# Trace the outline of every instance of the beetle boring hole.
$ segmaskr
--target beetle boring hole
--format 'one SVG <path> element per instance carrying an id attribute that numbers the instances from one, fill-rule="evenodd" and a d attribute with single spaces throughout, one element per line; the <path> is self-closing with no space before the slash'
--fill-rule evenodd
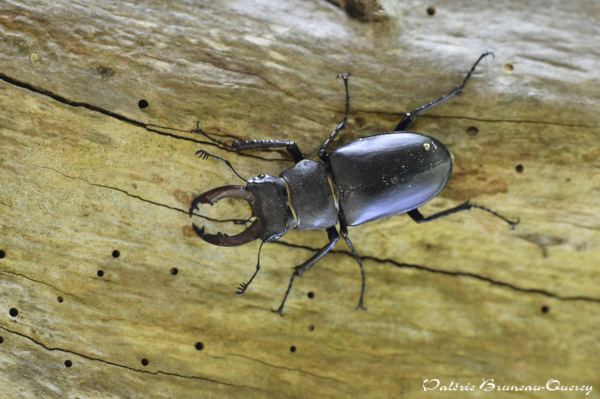
<path id="1" fill-rule="evenodd" d="M 517 173 L 521 173 L 525 170 L 524 169 L 523 165 L 520 164 L 516 166 L 516 171 Z"/>
<path id="2" fill-rule="evenodd" d="M 312 292 L 310 292 L 307 294 L 308 298 L 313 299 L 314 297 L 314 293 Z"/>
<path id="3" fill-rule="evenodd" d="M 290 348 L 290 352 L 294 353 L 295 351 L 296 353 L 296 348 L 295 346 L 291 346 Z"/>
<path id="4" fill-rule="evenodd" d="M 203 350 L 204 348 L 204 346 L 202 342 L 197 342 L 195 345 L 196 350 Z"/>
<path id="5" fill-rule="evenodd" d="M 472 137 L 473 136 L 477 135 L 479 130 L 478 129 L 478 128 L 474 126 L 471 126 L 467 128 L 467 134 Z"/>
<path id="6" fill-rule="evenodd" d="M 71 360 L 66 360 L 64 363 L 67 368 L 70 368 L 73 364 Z"/>
<path id="7" fill-rule="evenodd" d="M 140 109 L 144 109 L 148 107 L 149 105 L 148 101 L 147 101 L 143 99 L 138 102 L 138 105 Z"/>
<path id="8" fill-rule="evenodd" d="M 9 311 L 10 316 L 15 317 L 17 316 L 19 312 L 18 313 L 18 309 L 15 308 L 11 308 Z"/>
<path id="9" fill-rule="evenodd" d="M 115 250 L 112 252 L 112 256 L 115 258 L 119 258 L 120 256 L 120 252 L 119 250 Z"/>
<path id="10" fill-rule="evenodd" d="M 141 360 L 141 364 L 144 366 L 147 366 L 149 364 L 149 360 L 144 358 L 144 359 Z"/>
<path id="11" fill-rule="evenodd" d="M 435 7 L 431 6 L 430 5 L 427 9 L 427 14 L 431 16 L 433 16 L 434 15 L 436 11 Z"/>
<path id="12" fill-rule="evenodd" d="M 61 303 L 62 303 L 64 299 L 63 298 L 62 296 L 58 296 L 57 299 L 58 302 Z"/>
<path id="13" fill-rule="evenodd" d="M 103 277 L 104 276 L 104 272 L 102 270 L 98 270 L 97 272 L 97 276 L 99 277 Z"/>
<path id="14" fill-rule="evenodd" d="M 178 269 L 176 268 L 172 268 L 170 271 L 171 274 L 173 275 L 177 275 L 178 273 Z"/>
<path id="15" fill-rule="evenodd" d="M 4 338 L 0 336 L 0 343 L 1 345 L 4 341 Z"/>
<path id="16" fill-rule="evenodd" d="M 0 259 L 4 258 L 6 255 L 5 251 L 4 250 L 0 250 Z"/>
<path id="17" fill-rule="evenodd" d="M 545 305 L 541 307 L 541 312 L 545 314 L 549 312 L 549 307 Z"/>
<path id="18" fill-rule="evenodd" d="M 213 205 L 205 204 L 200 204 L 194 212 L 197 215 L 201 215 L 201 217 L 193 216 L 192 221 L 198 228 L 204 227 L 206 232 L 211 234 L 215 234 L 219 232 L 230 236 L 238 234 L 248 228 L 253 220 L 252 214 L 252 210 L 249 206 L 248 202 L 237 198 L 223 198 Z"/>
<path id="19" fill-rule="evenodd" d="M 309 325 L 309 331 L 314 331 L 315 328 L 314 325 L 310 324 L 312 325 Z"/>
<path id="20" fill-rule="evenodd" d="M 354 119 L 355 124 L 360 128 L 364 127 L 366 125 L 366 121 L 365 118 L 361 117 L 358 117 Z"/>
<path id="21" fill-rule="evenodd" d="M 510 71 L 512 71 L 514 69 L 512 64 L 505 64 L 504 66 L 505 70 Z"/>

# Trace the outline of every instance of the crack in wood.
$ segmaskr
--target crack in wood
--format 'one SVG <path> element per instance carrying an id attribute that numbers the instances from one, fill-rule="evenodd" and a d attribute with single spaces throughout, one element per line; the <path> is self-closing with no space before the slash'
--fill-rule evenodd
<path id="1" fill-rule="evenodd" d="M 232 149 L 220 146 L 215 143 L 204 141 L 160 131 L 149 127 L 151 126 L 119 114 L 88 103 L 75 101 L 63 97 L 48 90 L 36 87 L 28 83 L 17 80 L 6 75 L 0 72 L 0 80 L 18 87 L 26 89 L 39 94 L 44 95 L 64 104 L 75 107 L 81 107 L 114 118 L 118 120 L 144 129 L 151 132 L 171 138 L 188 141 L 204 145 L 207 145 L 219 148 L 225 151 L 232 152 L 245 157 L 253 158 L 265 161 L 291 161 L 291 160 L 271 158 L 267 158 L 245 153 Z M 170 129 L 174 130 L 182 131 L 178 129 Z"/>
<path id="2" fill-rule="evenodd" d="M 600 303 L 600 298 L 596 298 L 584 296 L 564 296 L 540 289 L 519 287 L 512 284 L 492 279 L 472 273 L 447 271 L 435 269 L 425 266 L 403 263 L 395 261 L 391 259 L 381 259 L 370 256 L 360 256 L 364 260 L 372 260 L 379 263 L 390 263 L 398 267 L 412 268 L 445 275 L 469 277 L 488 282 L 492 284 L 509 288 L 518 292 L 531 293 L 535 293 L 565 301 L 585 301 L 589 302 Z M 69 176 L 49 167 L 37 165 L 30 162 L 29 163 L 38 167 L 48 169 L 74 180 L 80 180 L 90 185 L 115 190 L 123 193 L 129 196 L 151 204 L 156 205 L 187 214 L 188 211 L 151 201 L 129 193 L 124 190 L 117 188 L 89 182 L 82 178 Z M 272 243 L 295 248 L 318 252 L 319 249 L 307 246 L 294 244 L 279 240 Z M 352 253 L 341 250 L 331 250 L 330 253 L 335 253 L 353 257 Z M 235 220 L 215 220 L 195 213 L 193 214 L 207 220 L 221 222 L 227 222 Z"/>
<path id="3" fill-rule="evenodd" d="M 100 362 L 107 365 L 121 368 L 140 373 L 155 375 L 163 375 L 181 378 L 205 381 L 227 386 L 238 388 L 245 388 L 263 391 L 265 389 L 250 386 L 238 385 L 224 382 L 204 377 L 185 375 L 169 372 L 158 370 L 154 372 L 150 371 L 142 370 L 98 358 L 68 350 L 56 347 L 50 347 L 45 344 L 34 339 L 22 333 L 12 330 L 0 325 L 0 329 L 12 334 L 22 337 L 49 351 L 56 351 L 71 354 L 92 361 Z"/>
<path id="4" fill-rule="evenodd" d="M 599 128 L 599 126 L 582 124 L 575 124 L 546 121 L 527 120 L 509 119 L 488 119 L 463 116 L 445 115 L 439 115 L 423 114 L 418 116 L 418 118 L 445 119 L 455 119 L 462 120 L 460 119 L 489 123 L 508 123 L 523 124 L 527 123 L 532 124 L 536 124 L 566 127 L 580 127 L 592 129 Z M 390 117 L 397 117 L 398 121 L 405 114 L 401 112 L 374 111 L 370 110 L 353 109 L 350 115 L 363 113 L 365 114 L 378 115 L 382 115 Z M 327 109 L 329 111 L 343 114 L 343 111 Z"/>
<path id="5" fill-rule="evenodd" d="M 59 171 L 53 168 L 41 165 L 38 165 L 28 161 L 25 161 L 30 164 L 39 168 L 43 168 L 54 172 L 59 174 L 64 177 L 74 180 L 80 180 L 89 185 L 109 189 L 114 190 L 125 194 L 133 198 L 138 199 L 144 202 L 163 207 L 180 212 L 187 214 L 188 211 L 174 207 L 164 204 L 148 200 L 137 195 L 129 193 L 125 190 L 118 188 L 95 183 L 90 182 L 83 178 L 70 176 Z"/>
<path id="6" fill-rule="evenodd" d="M 66 292 L 61 290 L 58 288 L 48 283 L 31 278 L 22 274 L 17 273 L 5 270 L 0 270 L 0 274 L 5 274 L 12 275 L 24 278 L 30 281 L 41 284 L 46 285 L 63 294 L 77 299 L 81 301 L 82 303 L 86 304 L 84 300 L 81 298 L 75 295 Z"/>
<path id="7" fill-rule="evenodd" d="M 464 272 L 448 271 L 436 269 L 426 266 L 403 263 L 390 259 L 381 259 L 371 256 L 361 256 L 361 260 L 371 260 L 381 264 L 386 263 L 390 263 L 399 268 L 409 268 L 426 271 L 432 273 L 441 274 L 456 277 L 468 277 L 487 282 L 491 284 L 508 288 L 518 292 L 538 294 L 564 301 L 583 301 L 595 303 L 600 303 L 600 298 L 596 298 L 584 296 L 564 296 L 540 289 L 532 288 L 522 288 L 506 282 L 495 280 L 491 278 L 468 272 Z M 279 240 L 272 243 L 274 243 L 296 248 L 317 252 L 320 249 L 302 245 L 293 244 Z M 340 250 L 332 250 L 328 252 L 345 255 L 354 258 L 351 252 Z"/>
<path id="8" fill-rule="evenodd" d="M 317 378 L 329 380 L 337 382 L 344 385 L 348 384 L 344 381 L 342 381 L 331 377 L 327 377 L 309 372 L 301 369 L 292 368 L 281 366 L 274 365 L 257 359 L 242 355 L 238 354 L 232 354 L 228 356 L 236 357 L 240 357 L 246 359 L 250 361 L 257 362 L 266 366 L 273 368 L 291 371 L 297 372 L 309 375 Z"/>

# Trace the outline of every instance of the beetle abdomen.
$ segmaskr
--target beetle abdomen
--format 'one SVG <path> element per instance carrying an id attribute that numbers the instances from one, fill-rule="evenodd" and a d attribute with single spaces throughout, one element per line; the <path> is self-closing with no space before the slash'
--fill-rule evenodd
<path id="1" fill-rule="evenodd" d="M 450 178 L 452 170 L 452 156 L 446 147 L 434 138 L 422 134 L 405 132 L 394 132 L 364 138 L 353 141 L 331 152 L 329 158 L 342 217 L 347 225 L 352 226 L 397 215 L 419 207 L 434 198 L 444 187 Z"/>

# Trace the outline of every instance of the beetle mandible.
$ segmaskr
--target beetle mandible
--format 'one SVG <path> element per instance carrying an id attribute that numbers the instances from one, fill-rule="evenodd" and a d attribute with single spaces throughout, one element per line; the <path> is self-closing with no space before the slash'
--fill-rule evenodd
<path id="1" fill-rule="evenodd" d="M 285 148 L 292 157 L 295 165 L 285 170 L 278 176 L 260 175 L 246 180 L 237 173 L 230 162 L 199 149 L 195 154 L 204 159 L 214 158 L 227 164 L 239 178 L 247 182 L 245 186 L 238 185 L 224 186 L 207 191 L 193 200 L 189 210 L 190 218 L 199 204 L 213 204 L 225 197 L 243 199 L 249 203 L 255 219 L 247 229 L 238 235 L 211 234 L 193 224 L 193 229 L 201 239 L 212 244 L 222 246 L 238 246 L 260 238 L 264 242 L 275 241 L 293 228 L 300 230 L 326 230 L 329 242 L 303 264 L 295 267 L 281 305 L 275 312 L 283 316 L 283 308 L 295 277 L 300 277 L 333 248 L 341 236 L 347 244 L 360 268 L 362 279 L 362 285 L 358 308 L 364 309 L 365 277 L 362 262 L 348 236 L 348 227 L 407 213 L 415 222 L 422 223 L 474 208 L 486 211 L 509 223 L 513 229 L 520 221 L 513 222 L 487 208 L 466 202 L 456 207 L 424 217 L 417 208 L 432 200 L 445 186 L 452 174 L 453 158 L 446 146 L 430 136 L 406 131 L 414 117 L 459 94 L 482 59 L 493 52 L 484 51 L 474 64 L 460 86 L 436 100 L 405 114 L 393 131 L 352 141 L 331 152 L 327 151 L 328 146 L 345 126 L 349 112 L 348 74 L 340 74 L 345 87 L 346 97 L 345 113 L 342 121 L 317 152 L 321 162 L 305 159 L 294 141 L 266 140 L 235 141 L 230 145 L 213 138 L 201 130 L 198 123 L 194 132 L 201 134 L 215 143 L 237 151 L 270 148 Z M 259 259 L 254 273 L 248 282 L 241 283 L 236 293 L 242 296 L 260 269 L 260 248 Z M 339 222 L 340 232 L 335 227 Z"/>

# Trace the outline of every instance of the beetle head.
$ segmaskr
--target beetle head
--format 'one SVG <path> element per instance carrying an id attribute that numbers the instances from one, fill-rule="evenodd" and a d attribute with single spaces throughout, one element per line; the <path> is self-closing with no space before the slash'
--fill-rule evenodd
<path id="1" fill-rule="evenodd" d="M 191 218 L 194 209 L 198 209 L 198 204 L 208 204 L 212 205 L 223 198 L 236 198 L 246 200 L 252 209 L 252 214 L 257 217 L 250 226 L 240 234 L 233 236 L 229 236 L 223 233 L 211 234 L 206 233 L 204 227 L 199 228 L 193 223 L 193 229 L 201 239 L 214 245 L 225 246 L 236 246 L 245 244 L 259 238 L 263 241 L 269 241 L 276 240 L 296 225 L 296 220 L 289 205 L 289 198 L 287 186 L 283 178 L 265 175 L 260 176 L 249 179 L 247 186 L 223 186 L 208 191 L 195 198 L 190 207 L 189 212 Z"/>

